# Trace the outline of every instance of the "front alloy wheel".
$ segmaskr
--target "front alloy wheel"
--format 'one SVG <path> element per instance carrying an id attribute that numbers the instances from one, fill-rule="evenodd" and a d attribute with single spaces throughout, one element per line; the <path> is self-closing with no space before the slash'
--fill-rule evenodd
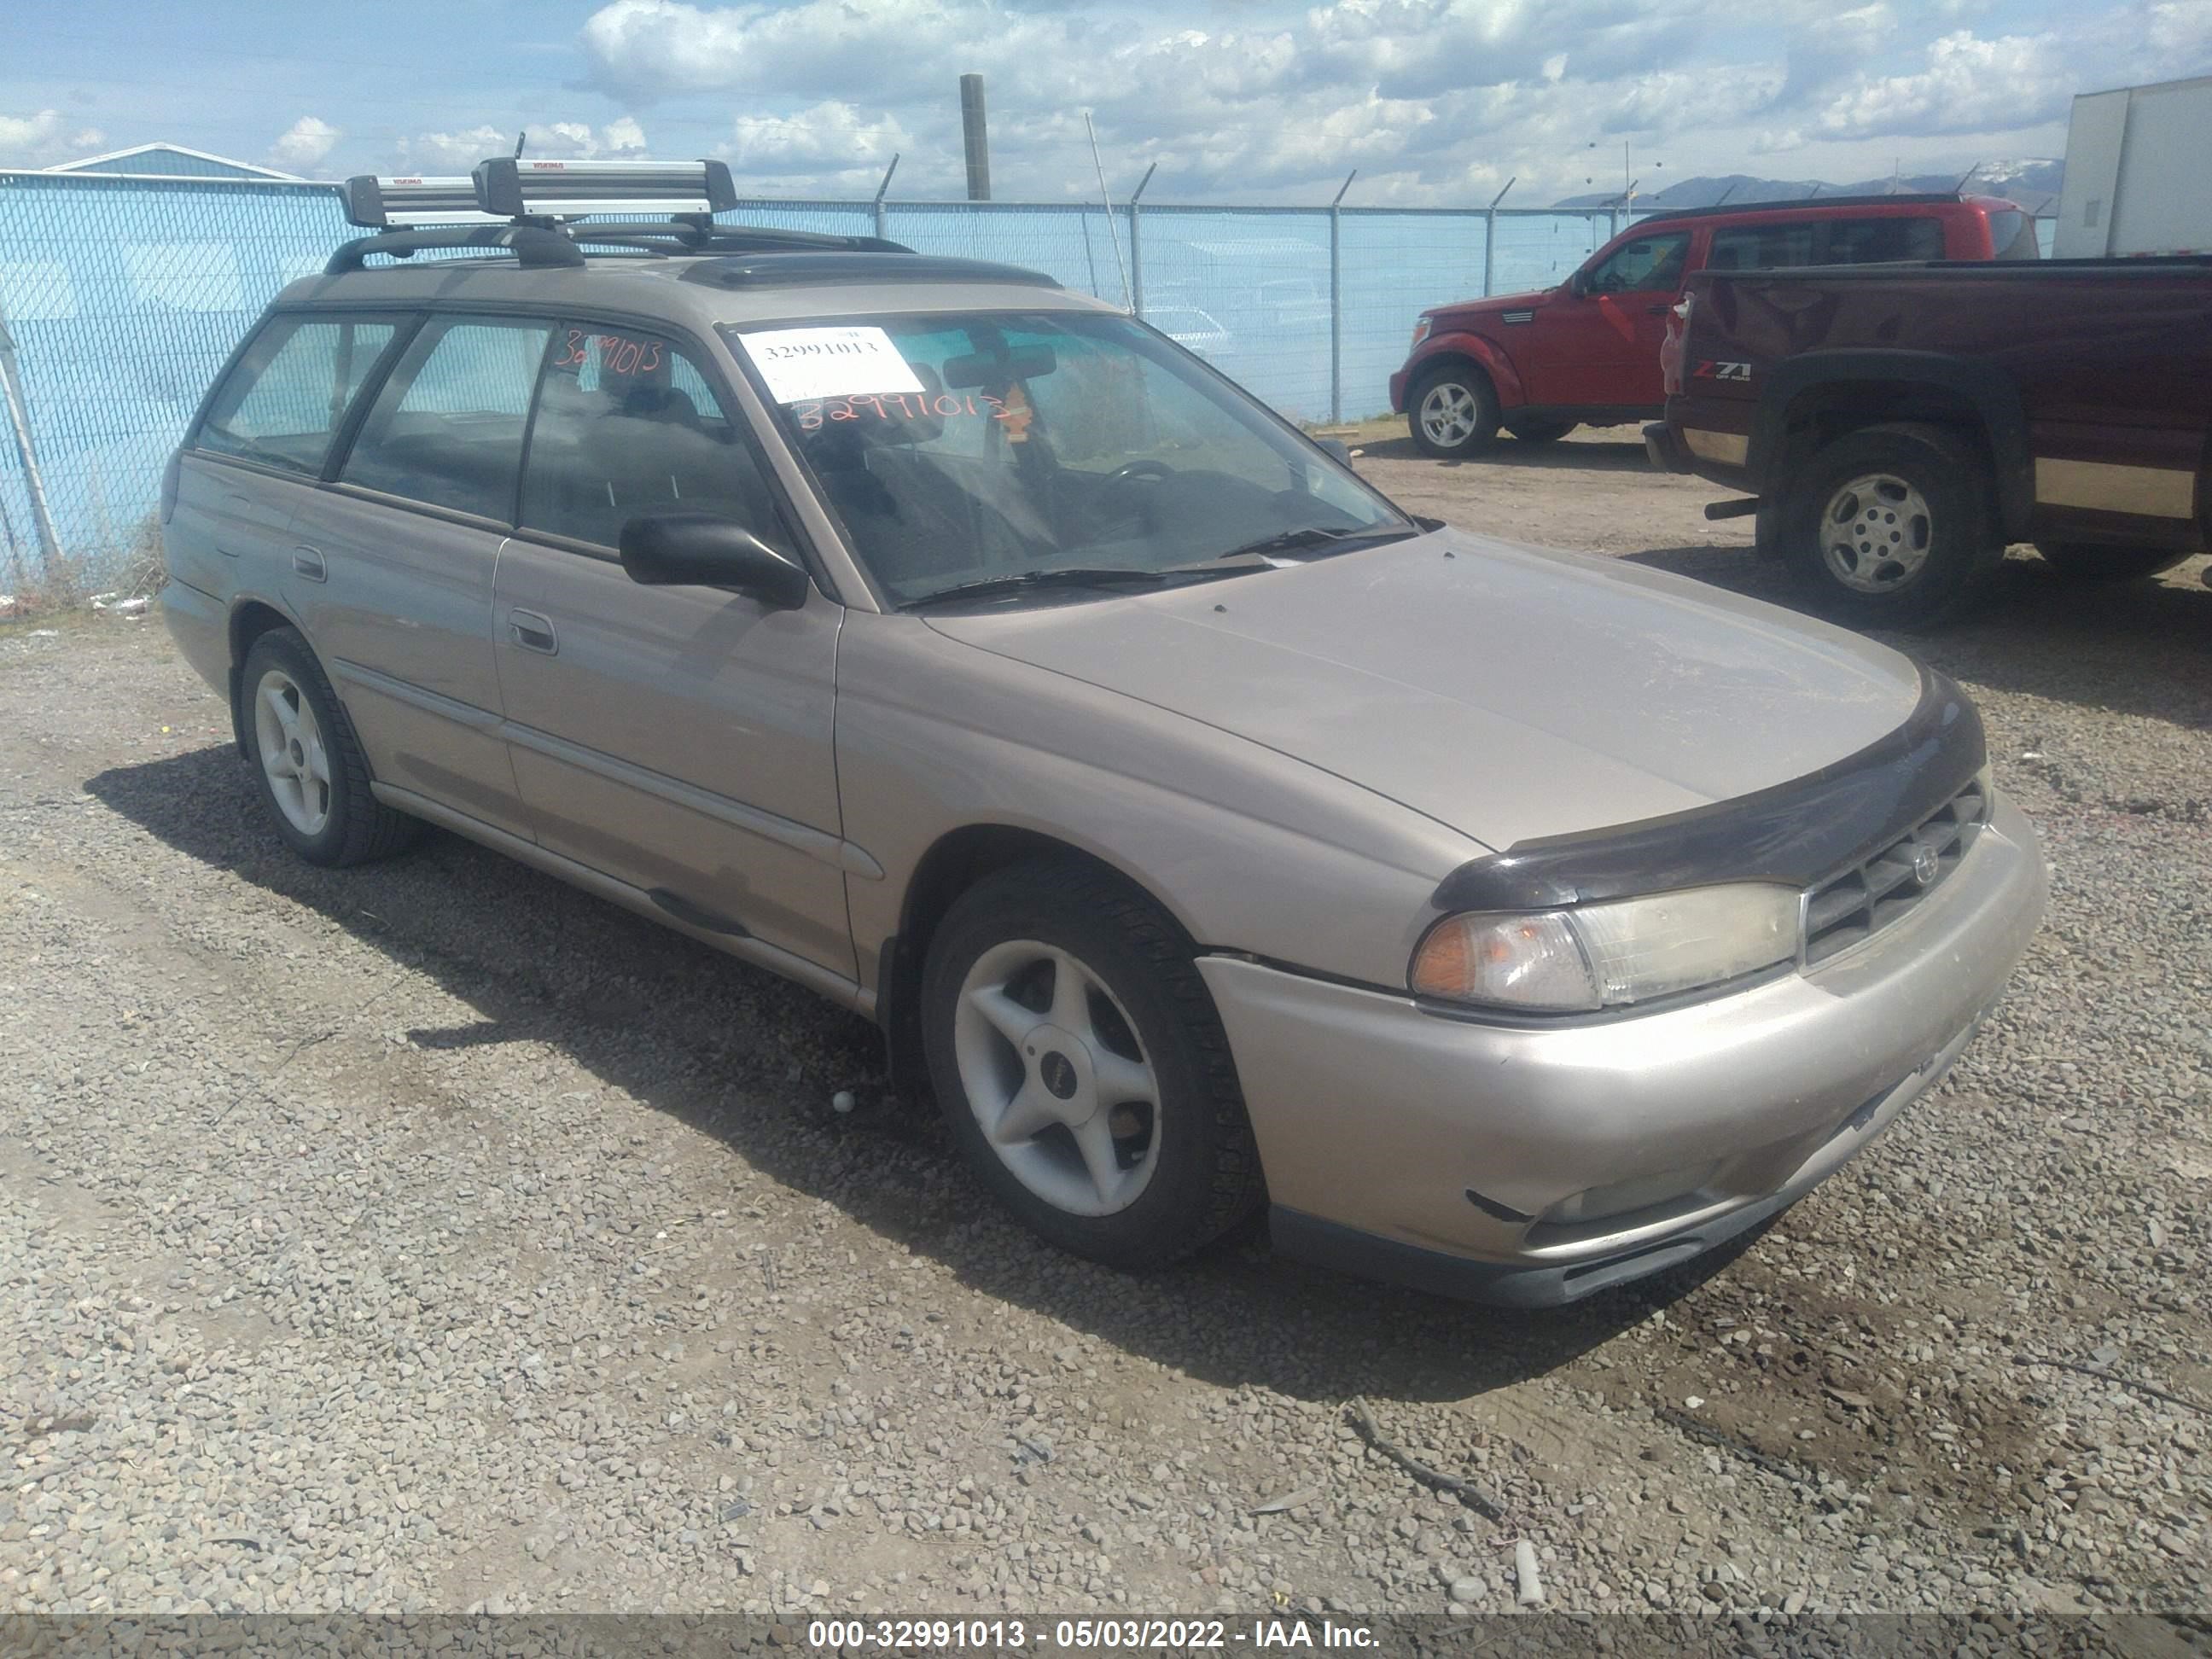
<path id="1" fill-rule="evenodd" d="M 933 1089 L 966 1159 L 981 1182 L 1033 1231 L 1066 1250 L 1123 1268 L 1158 1267 L 1194 1253 L 1248 1217 L 1264 1198 L 1257 1152 L 1224 1031 L 1185 932 L 1142 891 L 1092 862 L 1071 855 L 1043 858 L 987 876 L 954 901 L 930 939 L 920 991 L 921 1034 Z"/>
<path id="2" fill-rule="evenodd" d="M 1487 449 L 1495 442 L 1499 419 L 1496 394 L 1480 370 L 1447 364 L 1427 373 L 1413 387 L 1407 401 L 1409 430 L 1417 447 L 1430 456 L 1448 459 L 1462 459 Z"/>
<path id="3" fill-rule="evenodd" d="M 1122 1210 L 1141 1195 L 1158 1166 L 1159 1085 L 1124 1010 L 1097 975 L 1070 951 L 1031 940 L 1010 940 L 978 957 L 963 982 L 954 1041 L 966 1103 L 996 1157 L 1024 1187 L 1045 1202 L 1071 1215 L 1103 1216 Z"/>

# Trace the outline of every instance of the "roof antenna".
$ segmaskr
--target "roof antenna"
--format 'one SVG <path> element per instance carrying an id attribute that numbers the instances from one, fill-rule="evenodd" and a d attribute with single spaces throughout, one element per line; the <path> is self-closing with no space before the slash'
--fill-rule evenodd
<path id="1" fill-rule="evenodd" d="M 522 155 L 526 140 L 526 129 L 518 132 L 518 137 L 513 157 L 519 161 Z"/>

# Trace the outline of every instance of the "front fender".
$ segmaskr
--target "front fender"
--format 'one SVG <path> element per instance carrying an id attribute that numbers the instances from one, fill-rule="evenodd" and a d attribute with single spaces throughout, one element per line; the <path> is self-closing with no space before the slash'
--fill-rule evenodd
<path id="1" fill-rule="evenodd" d="M 1030 833 L 1073 848 L 1121 872 L 1165 908 L 1201 949 L 1248 954 L 1367 984 L 1401 985 L 1440 880 L 1480 843 L 1350 781 L 1203 722 L 949 638 L 910 617 L 851 612 L 840 638 L 836 742 L 843 836 L 882 866 L 883 878 L 848 877 L 848 915 L 865 980 L 886 939 L 900 932 L 908 887 L 931 850 L 948 834 L 982 825 Z"/>
<path id="2" fill-rule="evenodd" d="M 1403 382 L 1409 392 L 1413 383 L 1434 362 L 1456 358 L 1472 361 L 1489 375 L 1502 410 L 1521 406 L 1528 401 L 1520 375 L 1507 351 L 1486 337 L 1468 331 L 1456 331 L 1434 335 L 1424 342 L 1407 362 Z M 1402 406 L 1395 412 L 1405 413 Z"/>

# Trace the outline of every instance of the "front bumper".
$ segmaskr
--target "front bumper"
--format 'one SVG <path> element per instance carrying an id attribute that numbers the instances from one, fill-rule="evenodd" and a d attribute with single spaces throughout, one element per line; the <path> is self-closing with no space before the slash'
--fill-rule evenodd
<path id="1" fill-rule="evenodd" d="M 1788 972 L 1732 994 L 1652 1013 L 1551 1024 L 1485 1022 L 1430 1013 L 1406 995 L 1328 982 L 1231 957 L 1200 960 L 1228 1031 L 1271 1193 L 1279 1246 L 1433 1290 L 1525 1305 L 1555 1304 L 1671 1266 L 1758 1224 L 1843 1164 L 1942 1075 L 1997 998 L 2042 916 L 2046 882 L 2032 829 L 2002 798 L 1967 856 L 1938 890 L 1869 942 L 1806 973 Z"/>
<path id="2" fill-rule="evenodd" d="M 1391 410 L 1395 414 L 1406 413 L 1405 396 L 1410 376 L 1410 370 L 1402 368 L 1389 377 L 1389 386 Z"/>

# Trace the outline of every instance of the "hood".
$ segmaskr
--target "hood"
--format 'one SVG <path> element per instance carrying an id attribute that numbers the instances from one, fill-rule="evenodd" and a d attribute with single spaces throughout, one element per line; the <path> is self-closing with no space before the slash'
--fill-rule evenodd
<path id="1" fill-rule="evenodd" d="M 1541 552 L 1449 528 L 1413 540 L 1156 593 L 929 620 L 945 636 L 1206 723 L 1334 774 L 1501 850 L 1524 840 L 1626 823 L 1726 800 L 1801 776 L 1860 750 L 1906 721 L 1921 695 L 1917 668 L 1905 656 L 1854 635 L 1680 577 L 1589 555 Z"/>
<path id="2" fill-rule="evenodd" d="M 1454 303 L 1435 308 L 1425 313 L 1431 318 L 1434 331 L 1442 332 L 1506 312 L 1528 312 L 1555 298 L 1557 289 L 1548 289 Z"/>

